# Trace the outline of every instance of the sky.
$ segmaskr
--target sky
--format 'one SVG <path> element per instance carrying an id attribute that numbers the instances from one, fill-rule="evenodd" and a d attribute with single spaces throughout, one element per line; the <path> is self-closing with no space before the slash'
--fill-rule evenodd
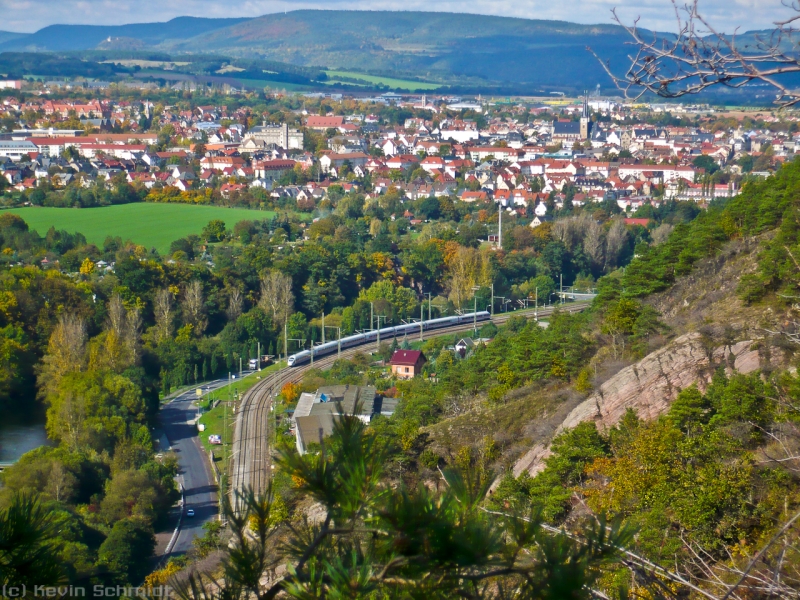
<path id="1" fill-rule="evenodd" d="M 101 24 L 105 25 L 165 21 L 180 16 L 213 17 L 250 17 L 305 8 L 318 9 L 383 10 L 431 10 L 431 0 L 241 0 L 237 2 L 223 2 L 218 0 L 74 0 L 0 0 L 0 12 L 3 16 L 0 31 L 32 32 L 50 24 Z M 662 31 L 675 31 L 674 13 L 670 0 L 474 0 L 468 4 L 461 0 L 438 0 L 434 9 L 443 12 L 462 12 L 536 19 L 556 19 L 588 24 L 604 24 L 612 22 L 611 10 L 616 7 L 624 22 L 629 23 L 638 16 L 641 26 Z M 717 30 L 728 32 L 770 28 L 775 21 L 786 19 L 794 13 L 779 0 L 700 0 L 700 11 Z"/>

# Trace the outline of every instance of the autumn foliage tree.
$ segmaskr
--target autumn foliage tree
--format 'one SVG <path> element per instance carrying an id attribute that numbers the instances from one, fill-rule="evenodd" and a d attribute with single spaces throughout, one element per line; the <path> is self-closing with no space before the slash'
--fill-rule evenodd
<path id="1" fill-rule="evenodd" d="M 299 383 L 291 382 L 287 382 L 282 386 L 281 390 L 281 394 L 285 402 L 289 403 L 293 403 L 299 398 L 300 392 L 301 387 Z"/>

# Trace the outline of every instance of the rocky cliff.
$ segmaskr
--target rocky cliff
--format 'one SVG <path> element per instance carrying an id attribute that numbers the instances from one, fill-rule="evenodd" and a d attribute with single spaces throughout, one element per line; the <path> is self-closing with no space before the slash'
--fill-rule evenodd
<path id="1" fill-rule="evenodd" d="M 600 430 L 606 430 L 615 425 L 629 408 L 634 409 L 642 419 L 652 419 L 665 412 L 680 391 L 694 383 L 703 390 L 709 382 L 714 371 L 720 366 L 743 373 L 750 373 L 764 366 L 767 359 L 762 356 L 752 340 L 744 341 L 729 345 L 716 346 L 709 338 L 698 332 L 694 332 L 679 337 L 664 347 L 650 354 L 636 364 L 626 367 L 604 383 L 592 394 L 570 412 L 555 433 L 571 428 L 584 421 L 594 420 Z M 514 464 L 515 477 L 526 471 L 534 475 L 543 469 L 545 460 L 550 454 L 549 441 L 534 446 Z"/>

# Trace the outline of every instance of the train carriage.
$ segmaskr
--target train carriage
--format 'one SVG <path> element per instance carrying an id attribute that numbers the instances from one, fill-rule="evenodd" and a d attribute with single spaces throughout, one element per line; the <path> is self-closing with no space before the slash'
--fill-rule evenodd
<path id="1" fill-rule="evenodd" d="M 420 322 L 415 322 L 392 327 L 381 328 L 379 332 L 375 330 L 346 337 L 338 341 L 328 342 L 313 349 L 313 357 L 317 359 L 337 352 L 341 343 L 341 349 L 351 348 L 360 345 L 377 341 L 379 333 L 382 340 L 411 335 L 420 332 Z M 485 311 L 458 316 L 444 317 L 423 322 L 422 326 L 424 332 L 458 325 L 484 321 L 492 319 L 490 313 Z M 311 359 L 311 350 L 304 350 L 290 356 L 287 362 L 289 367 L 293 367 L 308 363 Z"/>

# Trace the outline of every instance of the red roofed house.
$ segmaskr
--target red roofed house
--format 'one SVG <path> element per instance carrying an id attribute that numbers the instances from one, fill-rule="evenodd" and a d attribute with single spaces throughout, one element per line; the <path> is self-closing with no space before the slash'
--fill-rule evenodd
<path id="1" fill-rule="evenodd" d="M 340 116 L 308 116 L 306 122 L 306 126 L 311 129 L 323 131 L 332 128 L 338 128 L 342 126 L 344 122 L 344 117 Z"/>
<path id="2" fill-rule="evenodd" d="M 461 200 L 464 202 L 486 202 L 489 198 L 484 191 L 471 192 L 466 190 L 461 193 Z"/>
<path id="3" fill-rule="evenodd" d="M 23 180 L 15 186 L 14 185 L 15 189 L 21 192 L 27 189 L 31 189 L 36 187 L 36 178 L 32 177 L 33 178 L 27 178 Z"/>
<path id="4" fill-rule="evenodd" d="M 231 167 L 236 168 L 244 166 L 246 162 L 243 158 L 239 157 L 219 156 L 206 156 L 201 159 L 200 164 L 203 169 L 213 169 L 222 170 Z"/>
<path id="5" fill-rule="evenodd" d="M 223 197 L 227 199 L 235 192 L 241 192 L 247 189 L 247 186 L 243 184 L 225 183 L 220 188 L 220 192 Z"/>
<path id="6" fill-rule="evenodd" d="M 445 164 L 444 160 L 440 157 L 432 157 L 428 156 L 420 162 L 421 169 L 422 168 L 429 173 L 431 173 L 435 170 L 441 170 L 444 168 Z"/>
<path id="7" fill-rule="evenodd" d="M 386 166 L 391 169 L 405 169 L 419 162 L 419 158 L 413 155 L 396 155 L 385 160 Z"/>
<path id="8" fill-rule="evenodd" d="M 330 153 L 323 155 L 320 159 L 320 166 L 323 173 L 327 173 L 333 169 L 338 169 L 346 162 L 350 163 L 351 167 L 364 167 L 370 157 L 362 152 L 355 152 L 351 153 L 344 153 L 340 154 L 334 153 Z"/>
<path id="9" fill-rule="evenodd" d="M 428 361 L 422 352 L 417 350 L 396 350 L 389 363 L 391 367 L 393 375 L 400 379 L 410 379 L 421 373 L 423 365 Z"/>
<path id="10" fill-rule="evenodd" d="M 296 163 L 294 160 L 270 160 L 266 161 L 254 161 L 253 166 L 254 176 L 271 181 L 276 181 L 281 178 L 283 174 L 293 169 Z"/>

